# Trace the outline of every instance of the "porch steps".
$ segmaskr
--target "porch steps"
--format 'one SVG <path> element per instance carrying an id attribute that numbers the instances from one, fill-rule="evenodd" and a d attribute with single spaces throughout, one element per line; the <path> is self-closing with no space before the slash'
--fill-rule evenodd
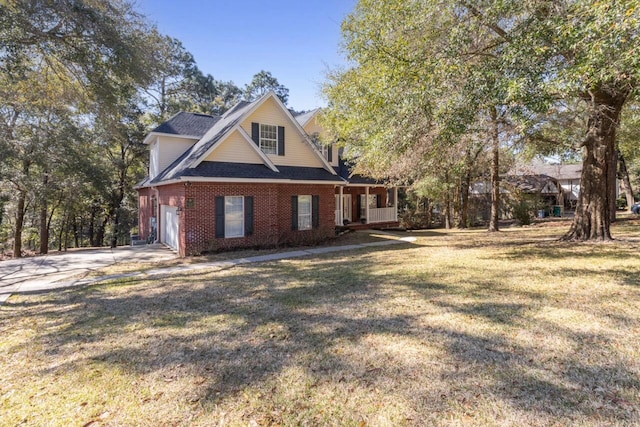
<path id="1" fill-rule="evenodd" d="M 374 223 L 369 224 L 355 223 L 357 222 L 347 224 L 346 226 L 338 226 L 335 228 L 342 230 L 356 230 L 375 229 L 396 228 L 399 226 L 399 222 L 395 221 L 390 222 Z"/>

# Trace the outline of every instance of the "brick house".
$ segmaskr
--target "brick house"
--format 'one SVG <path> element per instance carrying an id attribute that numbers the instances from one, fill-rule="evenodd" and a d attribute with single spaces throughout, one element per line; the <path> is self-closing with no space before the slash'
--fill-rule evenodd
<path id="1" fill-rule="evenodd" d="M 154 129 L 143 141 L 150 147 L 149 175 L 136 186 L 139 196 L 139 238 L 164 243 L 183 256 L 214 250 L 243 247 L 270 246 L 285 243 L 311 243 L 335 235 L 335 225 L 397 223 L 397 191 L 362 177 L 350 176 L 348 169 L 332 145 L 319 144 L 324 132 L 317 122 L 317 110 L 294 117 L 272 91 L 255 101 L 239 103 L 221 116 L 180 112 Z"/>

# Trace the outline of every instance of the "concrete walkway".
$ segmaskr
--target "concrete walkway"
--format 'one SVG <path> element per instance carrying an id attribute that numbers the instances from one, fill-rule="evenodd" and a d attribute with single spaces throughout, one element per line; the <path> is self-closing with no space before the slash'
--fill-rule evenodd
<path id="1" fill-rule="evenodd" d="M 142 278 L 202 270 L 228 268 L 243 264 L 273 261 L 337 252 L 341 252 L 358 249 L 376 247 L 382 247 L 415 241 L 414 237 L 405 237 L 405 238 L 368 243 L 339 246 L 331 246 L 284 252 L 275 253 L 251 257 L 220 261 L 189 264 L 169 267 L 162 267 L 149 270 L 95 277 L 66 280 L 69 276 L 59 277 L 54 274 L 44 275 L 39 280 L 32 280 L 27 283 L 19 283 L 3 287 L 2 283 L 4 279 L 0 270 L 0 306 L 4 303 L 11 294 L 40 293 L 59 289 L 90 285 L 106 281 L 138 277 Z M 137 261 L 129 257 L 126 262 Z M 75 269 L 74 275 L 82 271 Z M 107 265 L 116 264 L 116 262 Z"/>

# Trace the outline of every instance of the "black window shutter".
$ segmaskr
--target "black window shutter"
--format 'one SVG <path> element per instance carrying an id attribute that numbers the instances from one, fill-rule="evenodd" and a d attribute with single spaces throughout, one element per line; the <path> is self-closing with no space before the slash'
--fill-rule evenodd
<path id="1" fill-rule="evenodd" d="M 216 196 L 215 199 L 215 238 L 225 238 L 225 225 L 224 221 L 225 217 L 225 201 L 223 196 Z"/>
<path id="2" fill-rule="evenodd" d="M 244 212 L 245 232 L 245 236 L 251 236 L 253 233 L 253 221 L 254 223 L 253 216 L 253 200 L 254 202 L 253 196 L 244 196 Z"/>
<path id="3" fill-rule="evenodd" d="M 319 196 L 317 195 L 313 195 L 312 198 L 312 227 L 315 229 L 319 228 Z"/>
<path id="4" fill-rule="evenodd" d="M 381 200 L 382 201 L 381 195 L 377 194 L 379 195 L 376 195 L 376 206 L 377 208 L 381 208 L 382 206 Z"/>
<path id="5" fill-rule="evenodd" d="M 333 144 L 330 144 L 328 148 L 328 159 L 326 159 L 330 162 L 332 162 L 333 154 Z"/>
<path id="6" fill-rule="evenodd" d="M 278 142 L 278 155 L 283 156 L 285 155 L 285 128 L 281 126 L 278 126 L 278 136 L 277 134 Z"/>
<path id="7" fill-rule="evenodd" d="M 362 213 L 362 195 L 356 195 L 356 211 L 359 219 L 360 218 L 362 217 L 361 211 Z"/>
<path id="8" fill-rule="evenodd" d="M 251 125 L 252 133 L 251 135 L 252 139 L 255 143 L 255 144 L 259 146 L 260 142 L 260 127 L 259 123 L 252 122 Z"/>
<path id="9" fill-rule="evenodd" d="M 296 196 L 292 196 L 291 199 L 291 212 L 292 230 L 298 230 L 298 197 Z"/>

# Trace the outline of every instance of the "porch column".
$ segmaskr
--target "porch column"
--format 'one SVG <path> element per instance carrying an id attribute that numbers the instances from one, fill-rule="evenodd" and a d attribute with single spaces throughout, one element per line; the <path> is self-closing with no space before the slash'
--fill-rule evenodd
<path id="1" fill-rule="evenodd" d="M 343 216 L 343 186 L 339 186 L 339 192 L 338 207 L 339 213 L 338 215 L 339 225 L 342 226 L 344 221 Z"/>
<path id="2" fill-rule="evenodd" d="M 366 186 L 365 191 L 365 210 L 366 224 L 369 224 L 370 219 L 369 210 L 369 186 Z"/>
<path id="3" fill-rule="evenodd" d="M 393 193 L 395 213 L 394 214 L 394 221 L 397 222 L 398 220 L 398 188 L 396 187 L 394 187 L 394 191 Z"/>

